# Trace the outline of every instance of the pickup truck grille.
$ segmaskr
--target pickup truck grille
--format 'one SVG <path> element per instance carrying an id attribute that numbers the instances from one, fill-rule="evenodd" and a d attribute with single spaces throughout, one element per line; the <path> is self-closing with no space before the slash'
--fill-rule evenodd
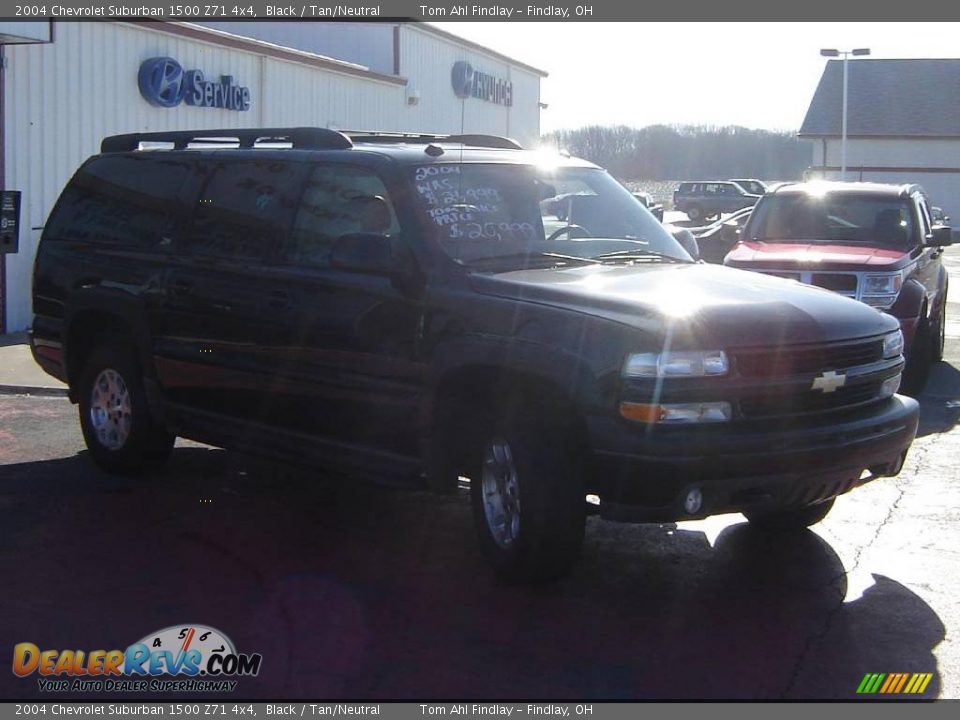
<path id="1" fill-rule="evenodd" d="M 824 272 L 777 270 L 760 270 L 765 274 L 793 280 L 823 288 L 854 299 L 859 299 L 859 277 L 857 273 L 843 272 Z"/>
<path id="2" fill-rule="evenodd" d="M 841 371 L 846 368 L 865 365 L 882 360 L 883 350 L 883 343 L 881 339 L 848 343 L 797 347 L 785 347 L 772 351 L 768 349 L 751 349 L 733 350 L 731 353 L 736 371 L 743 377 L 754 378 L 764 378 L 812 373 L 816 375 L 828 371 Z"/>

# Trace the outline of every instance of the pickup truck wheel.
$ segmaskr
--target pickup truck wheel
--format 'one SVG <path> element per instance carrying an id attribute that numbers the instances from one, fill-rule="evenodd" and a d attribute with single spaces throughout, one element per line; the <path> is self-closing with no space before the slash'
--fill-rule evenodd
<path id="1" fill-rule="evenodd" d="M 585 523 L 584 492 L 580 470 L 572 443 L 564 440 L 564 429 L 545 417 L 528 418 L 517 417 L 487 424 L 475 434 L 470 453 L 471 500 L 475 524 L 482 553 L 500 575 L 511 582 L 534 582 L 554 579 L 568 572 L 578 557 L 583 540 Z"/>
<path id="2" fill-rule="evenodd" d="M 695 221 L 700 220 L 703 216 L 703 212 L 701 208 L 697 206 L 692 206 L 687 209 L 686 214 L 690 220 Z"/>
<path id="3" fill-rule="evenodd" d="M 938 329 L 934 337 L 931 359 L 934 363 L 942 360 L 945 346 L 946 303 L 944 302 L 939 313 L 938 324 Z"/>
<path id="4" fill-rule="evenodd" d="M 119 474 L 129 474 L 162 465 L 171 452 L 175 437 L 156 424 L 150 414 L 138 364 L 132 350 L 119 344 L 103 344 L 94 348 L 85 364 L 78 383 L 80 423 L 86 445 L 94 461 L 106 471 Z"/>
<path id="5" fill-rule="evenodd" d="M 931 364 L 934 350 L 933 345 L 934 341 L 928 319 L 923 319 L 918 326 L 910 348 L 903 373 L 902 386 L 902 392 L 912 397 L 918 397 L 923 391 L 929 377 Z"/>
<path id="6" fill-rule="evenodd" d="M 787 532 L 801 530 L 817 523 L 825 518 L 834 505 L 834 498 L 824 502 L 799 508 L 758 512 L 745 512 L 744 514 L 752 526 L 767 532 Z"/>

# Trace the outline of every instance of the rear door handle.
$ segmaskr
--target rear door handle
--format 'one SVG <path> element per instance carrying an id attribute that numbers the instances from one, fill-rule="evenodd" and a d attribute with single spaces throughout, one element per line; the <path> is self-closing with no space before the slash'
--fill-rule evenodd
<path id="1" fill-rule="evenodd" d="M 270 296 L 269 305 L 271 308 L 278 309 L 284 309 L 289 307 L 291 303 L 290 295 L 287 291 L 278 289 L 271 292 Z"/>

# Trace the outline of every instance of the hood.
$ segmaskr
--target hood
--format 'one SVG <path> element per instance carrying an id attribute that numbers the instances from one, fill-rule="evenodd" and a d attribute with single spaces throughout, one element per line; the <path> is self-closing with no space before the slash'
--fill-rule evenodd
<path id="1" fill-rule="evenodd" d="M 741 241 L 726 256 L 725 263 L 740 268 L 760 263 L 771 268 L 805 270 L 894 270 L 900 269 L 909 262 L 909 252 L 901 250 L 876 248 L 858 245 L 833 245 L 803 241 L 775 242 Z"/>
<path id="2" fill-rule="evenodd" d="M 720 348 L 828 342 L 865 337 L 898 329 L 896 320 L 868 306 L 826 290 L 783 279 L 716 265 L 687 264 L 646 266 L 586 266 L 558 269 L 533 269 L 470 277 L 476 292 L 566 309 L 625 324 L 662 338 L 671 334 L 674 347 Z"/>

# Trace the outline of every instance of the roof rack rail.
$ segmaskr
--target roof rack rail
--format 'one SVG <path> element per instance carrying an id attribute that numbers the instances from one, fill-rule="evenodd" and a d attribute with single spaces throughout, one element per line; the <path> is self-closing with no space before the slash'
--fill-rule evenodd
<path id="1" fill-rule="evenodd" d="M 484 134 L 456 134 L 450 135 L 430 133 L 421 133 L 378 131 L 356 131 L 346 130 L 342 133 L 355 142 L 376 143 L 408 143 L 443 142 L 470 145 L 478 147 L 516 150 L 523 149 L 519 143 L 512 139 L 506 137 Z"/>
<path id="2" fill-rule="evenodd" d="M 237 145 L 241 148 L 254 148 L 258 142 L 283 143 L 290 143 L 294 149 L 350 149 L 354 143 L 343 133 L 325 128 L 298 127 L 290 128 L 211 129 L 207 130 L 136 133 L 111 136 L 104 138 L 101 143 L 101 153 L 138 151 L 142 143 L 172 143 L 175 149 L 183 149 L 194 143 L 209 145 Z"/>

